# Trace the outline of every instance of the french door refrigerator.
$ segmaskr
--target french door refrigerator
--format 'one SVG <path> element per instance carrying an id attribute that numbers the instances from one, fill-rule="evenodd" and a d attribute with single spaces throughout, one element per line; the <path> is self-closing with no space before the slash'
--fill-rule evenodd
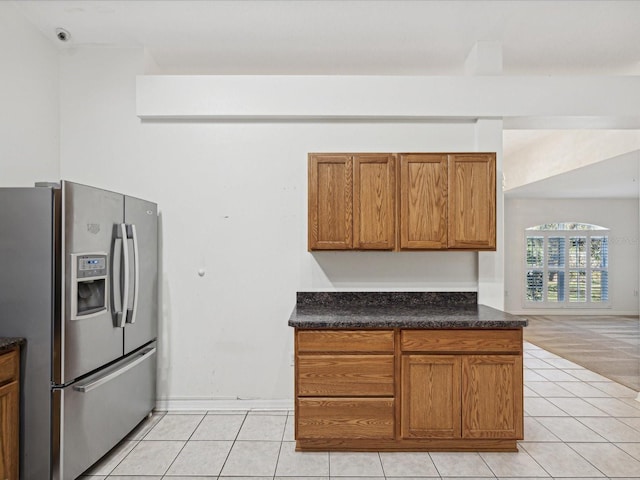
<path id="1" fill-rule="evenodd" d="M 71 480 L 77 477 L 120 441 L 154 409 L 155 401 L 157 316 L 157 276 L 158 236 L 156 204 L 121 194 L 66 181 L 56 184 L 44 184 L 31 188 L 0 188 L 0 336 L 26 337 L 21 360 L 21 479 L 26 480 Z"/>

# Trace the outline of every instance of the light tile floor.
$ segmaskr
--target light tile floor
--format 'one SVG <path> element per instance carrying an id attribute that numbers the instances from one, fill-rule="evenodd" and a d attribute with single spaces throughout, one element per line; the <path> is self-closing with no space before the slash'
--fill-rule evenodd
<path id="1" fill-rule="evenodd" d="M 640 402 L 635 400 L 636 392 L 534 345 L 525 342 L 525 437 L 518 453 L 295 453 L 293 429 L 293 411 L 157 413 L 143 423 L 124 441 L 85 474 L 83 480 L 190 480 L 279 478 L 283 480 L 374 479 L 481 479 L 524 480 L 546 478 L 579 479 L 640 479 Z"/>

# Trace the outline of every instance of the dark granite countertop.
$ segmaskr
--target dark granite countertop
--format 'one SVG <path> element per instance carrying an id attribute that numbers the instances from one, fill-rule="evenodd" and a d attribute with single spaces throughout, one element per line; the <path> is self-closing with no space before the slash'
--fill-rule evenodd
<path id="1" fill-rule="evenodd" d="M 26 341 L 24 338 L 16 337 L 0 337 L 0 354 L 14 347 L 19 345 L 23 345 Z"/>
<path id="2" fill-rule="evenodd" d="M 288 326 L 300 328 L 412 328 L 425 329 L 448 328 L 518 328 L 527 326 L 528 320 L 487 306 L 475 304 L 476 294 L 471 292 L 299 292 L 296 306 L 289 319 Z"/>

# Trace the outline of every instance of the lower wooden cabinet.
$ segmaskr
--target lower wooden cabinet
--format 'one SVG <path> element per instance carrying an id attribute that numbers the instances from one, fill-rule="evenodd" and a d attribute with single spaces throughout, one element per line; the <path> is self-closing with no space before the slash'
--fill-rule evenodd
<path id="1" fill-rule="evenodd" d="M 467 438 L 523 438 L 523 415 L 522 411 L 523 397 L 523 372 L 522 355 L 470 355 L 462 357 L 462 437 Z"/>
<path id="2" fill-rule="evenodd" d="M 295 412 L 297 449 L 305 450 L 503 451 L 517 451 L 517 440 L 523 439 L 523 392 L 522 329 L 464 330 L 343 330 L 335 329 L 311 330 L 297 329 L 296 334 L 296 395 Z"/>
<path id="3" fill-rule="evenodd" d="M 302 396 L 394 396 L 394 359 L 393 355 L 305 355 L 298 358 L 298 394 Z"/>
<path id="4" fill-rule="evenodd" d="M 0 479 L 18 480 L 19 476 L 19 402 L 19 350 L 16 348 L 0 355 Z"/>
<path id="5" fill-rule="evenodd" d="M 426 355 L 403 355 L 402 362 L 402 370 L 401 391 L 402 399 L 401 429 L 402 438 L 461 438 L 461 359 L 456 356 Z"/>
<path id="6" fill-rule="evenodd" d="M 404 355 L 402 366 L 402 438 L 522 438 L 523 429 L 522 420 L 522 388 L 515 387 L 522 384 L 522 358 L 515 355 Z"/>
<path id="7" fill-rule="evenodd" d="M 394 439 L 394 398 L 300 398 L 298 404 L 297 439 L 321 439 L 325 438 L 342 439 Z"/>

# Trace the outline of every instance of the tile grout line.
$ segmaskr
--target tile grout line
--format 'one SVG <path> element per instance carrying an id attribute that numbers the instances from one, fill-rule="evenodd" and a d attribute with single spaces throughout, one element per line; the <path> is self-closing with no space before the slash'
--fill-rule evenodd
<path id="1" fill-rule="evenodd" d="M 427 452 L 428 456 L 435 468 L 439 478 L 442 479 L 443 477 L 438 468 L 436 463 L 433 459 L 431 455 L 431 452 Z"/>
<path id="2" fill-rule="evenodd" d="M 384 467 L 381 456 L 380 452 L 379 451 L 375 453 L 377 453 L 381 468 L 383 477 L 386 479 L 387 477 L 385 472 Z"/>
<path id="3" fill-rule="evenodd" d="M 554 478 L 551 474 L 532 454 L 528 452 L 525 446 L 519 445 L 517 446 L 522 449 L 523 449 L 526 454 L 550 477 L 548 478 Z M 543 428 L 547 428 L 539 422 L 536 423 L 539 423 Z M 553 442 L 548 442 L 551 443 Z"/>
<path id="4" fill-rule="evenodd" d="M 197 429 L 203 421 L 206 416 L 206 413 L 205 413 L 194 429 L 189 436 L 184 442 L 184 444 L 178 453 L 170 464 L 165 471 L 161 476 L 161 479 L 163 479 L 176 461 L 182 452 L 186 447 L 189 441 L 189 440 L 194 434 Z M 166 413 L 165 416 L 166 418 Z"/>
<path id="5" fill-rule="evenodd" d="M 568 447 L 580 457 L 599 472 L 606 478 L 610 477 L 607 475 L 595 465 L 591 462 L 579 452 L 572 447 L 569 442 L 565 442 L 565 445 Z M 589 442 L 592 443 L 612 443 L 607 441 L 605 442 Z"/>
<path id="6" fill-rule="evenodd" d="M 279 462 L 282 449 L 285 435 L 286 435 L 287 426 L 289 417 L 289 413 L 287 410 L 287 414 L 285 417 L 285 422 L 280 442 L 280 446 L 279 448 L 275 466 L 274 469 L 273 477 L 271 478 L 275 479 L 276 477 Z"/>
<path id="7" fill-rule="evenodd" d="M 249 414 L 249 411 L 246 411 L 242 422 L 233 440 L 230 448 L 227 454 L 218 474 L 215 478 L 219 478 L 221 476 L 225 466 L 231 453 L 232 452 L 237 440 L 240 433 Z"/>
<path id="8" fill-rule="evenodd" d="M 497 480 L 498 476 L 484 458 L 481 453 L 483 452 L 476 452 L 478 456 L 479 456 L 481 460 Z"/>
<path id="9" fill-rule="evenodd" d="M 122 464 L 124 461 L 131 453 L 142 441 L 157 425 L 166 415 L 166 411 L 157 422 L 139 439 L 135 440 L 135 444 L 123 458 L 110 470 L 108 474 L 106 474 L 105 479 L 108 479 L 120 464 Z M 148 416 L 144 419 L 150 418 L 152 417 Z M 125 439 L 122 441 L 127 441 L 125 436 Z M 101 460 L 105 458 L 103 456 Z"/>

